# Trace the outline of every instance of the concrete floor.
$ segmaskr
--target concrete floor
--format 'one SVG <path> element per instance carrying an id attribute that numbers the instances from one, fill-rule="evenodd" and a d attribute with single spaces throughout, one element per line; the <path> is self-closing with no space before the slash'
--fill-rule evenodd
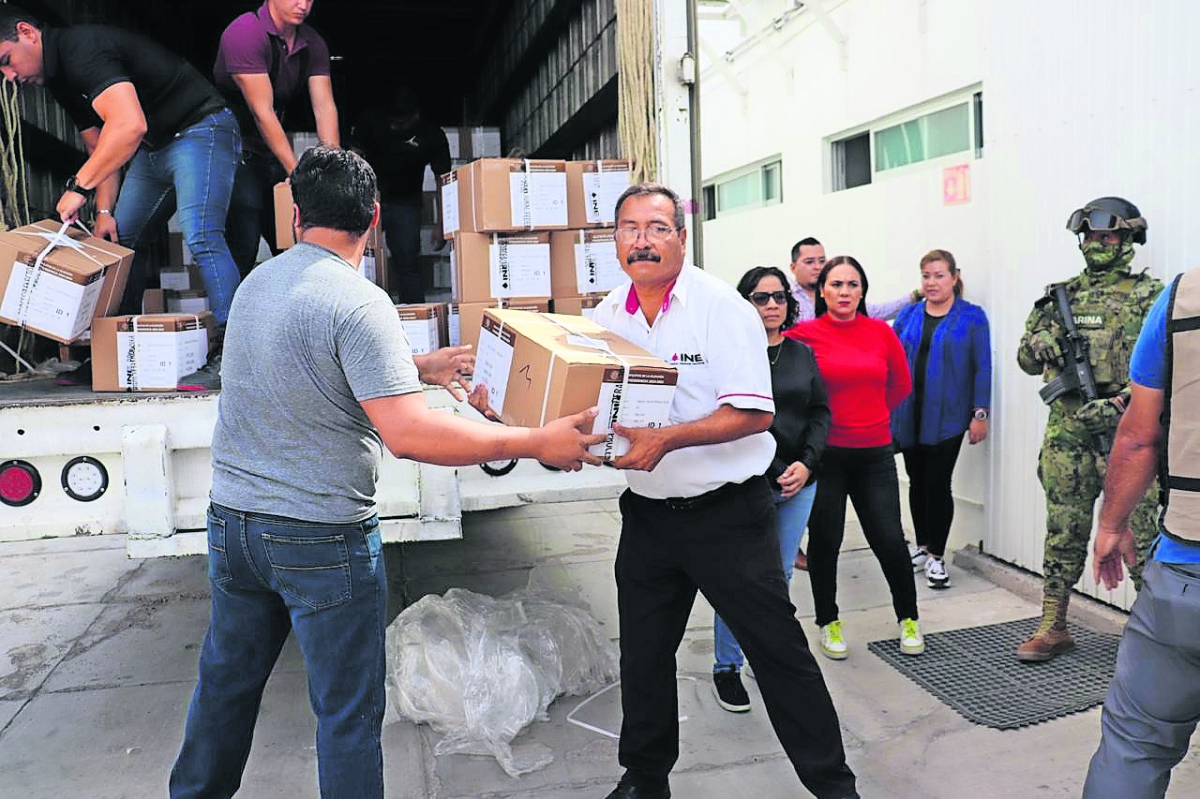
<path id="1" fill-rule="evenodd" d="M 0 799 L 152 797 L 165 795 L 166 777 L 177 750 L 208 616 L 208 592 L 203 558 L 126 560 L 123 538 L 113 536 L 0 544 Z M 968 722 L 867 651 L 865 642 L 895 635 L 888 593 L 877 565 L 858 534 L 849 530 L 841 567 L 840 602 L 852 651 L 846 662 L 820 661 L 842 720 L 849 758 L 864 797 L 999 799 L 1003 797 L 1077 797 L 1098 736 L 1099 709 L 1005 733 Z M 619 523 L 614 500 L 529 507 L 468 515 L 463 540 L 390 547 L 387 554 L 395 615 L 405 591 L 412 598 L 456 586 L 496 595 L 524 586 L 535 567 L 541 578 L 575 586 L 605 629 L 617 636 L 612 566 Z M 432 755 L 437 738 L 428 728 L 393 720 L 383 730 L 389 797 L 400 799 L 603 798 L 619 776 L 615 741 L 565 721 L 581 699 L 568 697 L 550 706 L 550 721 L 534 723 L 514 745 L 540 744 L 555 753 L 549 767 L 513 780 L 491 758 Z M 711 611 L 700 599 L 680 651 L 681 758 L 672 777 L 673 795 L 686 799 L 734 798 L 778 799 L 807 796 L 772 734 L 753 679 L 747 680 L 754 711 L 736 716 L 720 709 L 711 693 Z M 303 798 L 317 796 L 313 724 L 299 651 L 290 641 L 267 688 L 241 796 Z M 1039 609 L 1031 601 L 961 568 L 951 567 L 952 589 L 934 593 L 918 581 L 923 628 L 928 632 L 1034 616 Z M 619 692 L 613 689 L 585 707 L 580 719 L 607 731 L 619 729 Z M 1200 796 L 1200 757 L 1193 751 L 1176 770 L 1169 797 Z M 793 598 L 812 641 L 812 602 L 803 573 L 793 582 Z"/>

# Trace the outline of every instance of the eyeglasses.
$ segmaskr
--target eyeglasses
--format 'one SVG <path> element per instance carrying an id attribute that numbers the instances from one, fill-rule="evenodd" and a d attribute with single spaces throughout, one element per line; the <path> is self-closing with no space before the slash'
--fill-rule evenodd
<path id="1" fill-rule="evenodd" d="M 1135 223 L 1143 221 L 1140 216 L 1130 221 L 1108 211 L 1096 208 L 1084 207 L 1073 212 L 1067 223 L 1067 229 L 1074 233 L 1082 233 L 1084 224 L 1092 231 L 1113 231 L 1134 229 Z"/>
<path id="2" fill-rule="evenodd" d="M 668 239 L 678 229 L 665 225 L 658 224 L 648 226 L 647 228 L 625 227 L 618 228 L 615 233 L 616 240 L 626 244 L 635 242 L 643 235 L 648 243 L 660 243 Z"/>
<path id="3" fill-rule="evenodd" d="M 776 291 L 774 292 L 755 292 L 748 295 L 748 297 L 756 306 L 765 307 L 768 303 L 772 301 L 779 305 L 786 305 L 787 293 L 784 291 Z"/>

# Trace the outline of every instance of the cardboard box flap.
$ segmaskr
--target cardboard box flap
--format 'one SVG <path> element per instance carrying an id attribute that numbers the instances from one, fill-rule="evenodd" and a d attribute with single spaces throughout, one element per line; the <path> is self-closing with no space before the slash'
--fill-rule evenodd
<path id="1" fill-rule="evenodd" d="M 629 364 L 631 371 L 645 369 L 674 371 L 656 356 L 612 333 L 586 317 L 569 315 L 535 313 L 508 309 L 489 309 L 485 315 L 492 315 L 502 326 L 516 326 L 520 334 L 550 351 L 557 357 L 568 363 L 612 364 L 616 363 Z M 668 383 L 676 384 L 674 378 Z"/>

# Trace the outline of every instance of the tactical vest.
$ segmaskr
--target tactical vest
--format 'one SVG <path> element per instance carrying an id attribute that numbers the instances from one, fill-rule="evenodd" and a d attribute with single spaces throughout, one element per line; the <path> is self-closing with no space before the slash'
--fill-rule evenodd
<path id="1" fill-rule="evenodd" d="M 1162 529 L 1168 536 L 1189 541 L 1200 541 L 1200 415 L 1197 411 L 1200 407 L 1200 270 L 1192 270 L 1179 277 L 1171 286 L 1167 314 L 1167 361 L 1169 368 L 1165 387 L 1163 423 L 1165 439 L 1164 456 L 1161 465 L 1160 483 L 1163 487 Z"/>

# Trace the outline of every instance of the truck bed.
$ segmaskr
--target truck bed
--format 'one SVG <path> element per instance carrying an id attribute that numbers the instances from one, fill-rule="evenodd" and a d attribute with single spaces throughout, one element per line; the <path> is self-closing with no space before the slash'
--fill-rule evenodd
<path id="1" fill-rule="evenodd" d="M 209 396 L 214 392 L 104 393 L 96 393 L 87 385 L 58 385 L 53 377 L 36 378 L 0 381 L 0 409 L 17 407 L 123 403 L 173 398 L 185 401 L 200 396 Z"/>

